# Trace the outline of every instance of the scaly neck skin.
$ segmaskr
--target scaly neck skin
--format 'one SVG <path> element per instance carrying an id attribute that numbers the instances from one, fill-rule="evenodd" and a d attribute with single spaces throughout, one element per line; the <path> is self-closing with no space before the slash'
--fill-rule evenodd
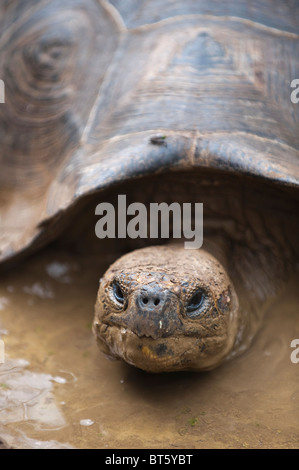
<path id="1" fill-rule="evenodd" d="M 234 347 L 233 354 L 244 351 L 250 344 L 259 329 L 266 310 L 285 286 L 289 278 L 296 269 L 296 251 L 292 243 L 284 239 L 281 232 L 282 221 L 272 218 L 269 214 L 262 219 L 258 210 L 255 212 L 251 211 L 250 216 L 251 225 L 247 224 L 246 227 L 237 224 L 233 233 L 224 229 L 219 234 L 215 234 L 213 230 L 209 232 L 204 241 L 203 247 L 217 258 L 225 267 L 231 279 L 237 294 L 239 302 L 239 330 Z M 244 218 L 249 215 L 244 209 Z M 293 233 L 297 233 L 295 228 Z"/>

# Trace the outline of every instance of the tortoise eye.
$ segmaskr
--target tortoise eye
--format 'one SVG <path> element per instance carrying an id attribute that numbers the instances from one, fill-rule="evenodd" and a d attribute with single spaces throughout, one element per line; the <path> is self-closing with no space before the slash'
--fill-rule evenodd
<path id="1" fill-rule="evenodd" d="M 112 285 L 113 292 L 114 296 L 117 301 L 118 302 L 123 305 L 125 301 L 125 297 L 123 292 L 118 282 L 116 281 L 114 281 Z"/>
<path id="2" fill-rule="evenodd" d="M 200 312 L 197 311 L 203 306 L 205 298 L 205 296 L 204 292 L 200 289 L 199 288 L 192 296 L 189 300 L 186 309 L 189 315 L 188 316 L 192 318 L 193 317 L 197 316 Z"/>

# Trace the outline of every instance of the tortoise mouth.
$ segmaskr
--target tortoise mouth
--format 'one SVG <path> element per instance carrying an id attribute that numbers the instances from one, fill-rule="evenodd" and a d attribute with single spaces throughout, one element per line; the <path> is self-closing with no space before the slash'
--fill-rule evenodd
<path id="1" fill-rule="evenodd" d="M 171 336 L 155 338 L 150 335 L 144 334 L 140 336 L 129 328 L 114 326 L 110 326 L 110 334 L 117 336 L 113 348 L 109 347 L 113 351 L 117 350 L 118 355 L 130 364 L 147 371 L 154 372 L 173 369 L 181 369 L 182 358 L 186 351 L 179 351 L 177 347 L 177 336 Z M 120 341 L 117 339 L 121 337 Z"/>
<path id="2" fill-rule="evenodd" d="M 212 336 L 203 338 L 199 338 L 196 336 L 187 336 L 183 334 L 164 337 L 155 338 L 145 335 L 139 336 L 129 328 L 124 328 L 123 326 L 107 324 L 102 324 L 97 335 L 99 342 L 104 342 L 108 348 L 112 357 L 120 358 L 124 360 L 128 363 L 148 372 L 166 372 L 186 370 L 208 370 L 218 365 L 219 359 L 219 351 L 215 346 L 220 343 L 225 343 L 225 338 Z"/>

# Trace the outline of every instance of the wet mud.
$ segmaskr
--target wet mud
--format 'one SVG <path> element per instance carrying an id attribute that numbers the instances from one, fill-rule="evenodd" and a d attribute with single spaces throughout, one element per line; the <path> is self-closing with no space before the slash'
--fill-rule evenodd
<path id="1" fill-rule="evenodd" d="M 291 361 L 291 341 L 299 336 L 299 324 L 298 307 L 299 303 L 298 280 L 294 279 L 268 310 L 263 324 L 250 349 L 239 357 L 210 372 L 190 373 L 148 374 L 122 362 L 107 360 L 97 348 L 91 329 L 99 279 L 111 260 L 96 257 L 78 256 L 54 248 L 48 249 L 0 277 L 0 336 L 5 348 L 5 362 L 0 365 L 0 439 L 7 447 L 22 448 L 232 448 L 299 448 L 299 364 Z"/>

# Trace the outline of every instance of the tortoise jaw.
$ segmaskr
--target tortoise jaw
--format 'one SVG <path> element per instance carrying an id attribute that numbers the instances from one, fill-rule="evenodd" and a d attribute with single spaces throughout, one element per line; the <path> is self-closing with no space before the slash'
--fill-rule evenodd
<path id="1" fill-rule="evenodd" d="M 170 370 L 178 370 L 181 368 L 174 365 L 179 362 L 180 358 L 169 344 L 173 342 L 170 336 L 165 341 L 162 337 L 156 338 L 144 335 L 140 336 L 130 329 L 115 325 L 107 325 L 102 324 L 97 334 L 97 341 L 100 348 L 108 357 L 117 358 L 121 358 L 130 364 L 134 366 L 149 372 L 162 372 Z"/>
<path id="2" fill-rule="evenodd" d="M 161 337 L 156 339 L 148 336 L 139 336 L 130 329 L 115 325 L 101 324 L 96 334 L 98 344 L 101 350 L 107 357 L 115 359 L 122 359 L 129 364 L 151 373 L 158 373 L 178 371 L 202 371 L 212 369 L 221 363 L 227 354 L 226 350 L 221 348 L 217 353 L 214 350 L 216 336 L 206 337 L 202 339 L 203 343 L 196 337 L 182 335 L 173 335 L 166 338 Z M 225 343 L 225 338 L 218 338 L 218 340 Z M 213 354 L 210 353 L 212 348 Z"/>

